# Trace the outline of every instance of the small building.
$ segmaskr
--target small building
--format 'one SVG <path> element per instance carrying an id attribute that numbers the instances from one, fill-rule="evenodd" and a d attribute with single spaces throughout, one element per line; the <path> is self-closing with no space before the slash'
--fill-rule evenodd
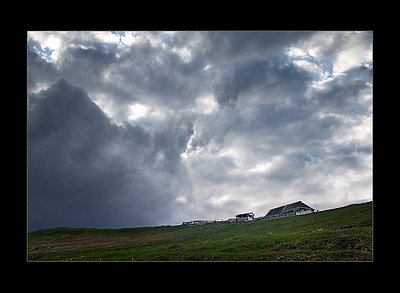
<path id="1" fill-rule="evenodd" d="M 251 212 L 249 213 L 245 213 L 236 215 L 236 222 L 249 221 L 253 221 L 254 219 L 255 214 Z"/>
<path id="2" fill-rule="evenodd" d="M 295 215 L 299 215 L 311 213 L 315 210 L 314 209 L 300 201 L 297 201 L 297 202 L 278 207 L 270 210 L 268 212 L 265 216 L 265 218 L 273 218 L 289 216 Z"/>
<path id="3" fill-rule="evenodd" d="M 182 222 L 182 225 L 186 225 L 190 226 L 195 225 L 200 225 L 216 223 L 216 221 L 210 220 L 192 220 L 194 221 Z"/>

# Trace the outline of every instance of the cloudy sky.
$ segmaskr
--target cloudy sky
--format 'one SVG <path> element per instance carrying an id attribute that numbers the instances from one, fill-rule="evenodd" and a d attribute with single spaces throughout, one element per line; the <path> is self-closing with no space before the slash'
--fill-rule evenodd
<path id="1" fill-rule="evenodd" d="M 257 216 L 264 216 L 271 208 L 300 200 L 319 210 L 372 200 L 372 31 L 207 31 L 53 32 L 27 32 L 28 202 L 28 230 L 56 227 L 130 227 L 174 224 L 197 219 L 226 219 L 241 213 L 253 211 Z"/>

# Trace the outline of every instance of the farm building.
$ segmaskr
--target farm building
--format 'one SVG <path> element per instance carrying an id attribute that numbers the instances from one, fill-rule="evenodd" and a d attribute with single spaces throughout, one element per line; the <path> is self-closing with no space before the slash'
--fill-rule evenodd
<path id="1" fill-rule="evenodd" d="M 182 222 L 182 225 L 189 225 L 187 226 L 199 225 L 210 224 L 221 223 L 225 222 L 223 220 L 219 221 L 220 220 L 191 220 L 193 221 Z"/>
<path id="2" fill-rule="evenodd" d="M 182 222 L 182 225 L 190 225 L 188 226 L 194 225 L 198 225 L 209 224 L 214 223 L 217 221 L 209 220 L 192 220 L 194 221 Z"/>
<path id="3" fill-rule="evenodd" d="M 255 217 L 254 213 L 250 212 L 251 213 L 245 213 L 236 215 L 236 222 L 246 221 L 250 221 L 254 220 L 254 215 Z"/>
<path id="4" fill-rule="evenodd" d="M 282 217 L 294 215 L 299 215 L 311 213 L 315 210 L 314 209 L 300 201 L 297 201 L 297 202 L 278 207 L 273 209 L 269 210 L 265 217 L 265 218 L 269 218 Z"/>

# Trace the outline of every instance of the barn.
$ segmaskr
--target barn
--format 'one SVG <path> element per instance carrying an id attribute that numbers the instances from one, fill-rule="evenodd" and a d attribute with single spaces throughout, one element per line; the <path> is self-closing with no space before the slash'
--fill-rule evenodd
<path id="1" fill-rule="evenodd" d="M 313 208 L 305 204 L 301 201 L 298 201 L 293 203 L 285 205 L 269 210 L 265 217 L 266 219 L 270 218 L 283 217 L 288 216 L 306 214 L 311 213 L 315 210 Z"/>
<path id="2" fill-rule="evenodd" d="M 249 221 L 255 220 L 254 219 L 255 214 L 251 212 L 247 213 L 245 213 L 236 215 L 236 222 Z"/>

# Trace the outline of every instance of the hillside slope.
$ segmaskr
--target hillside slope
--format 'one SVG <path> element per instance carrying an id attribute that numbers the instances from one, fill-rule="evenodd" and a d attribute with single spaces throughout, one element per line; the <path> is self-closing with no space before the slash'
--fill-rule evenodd
<path id="1" fill-rule="evenodd" d="M 372 261 L 372 201 L 306 215 L 250 222 L 210 224 L 197 226 L 169 226 L 119 229 L 100 229 L 60 228 L 33 232 L 28 234 L 28 261 L 42 260 L 47 261 L 116 261 L 269 261 Z"/>

